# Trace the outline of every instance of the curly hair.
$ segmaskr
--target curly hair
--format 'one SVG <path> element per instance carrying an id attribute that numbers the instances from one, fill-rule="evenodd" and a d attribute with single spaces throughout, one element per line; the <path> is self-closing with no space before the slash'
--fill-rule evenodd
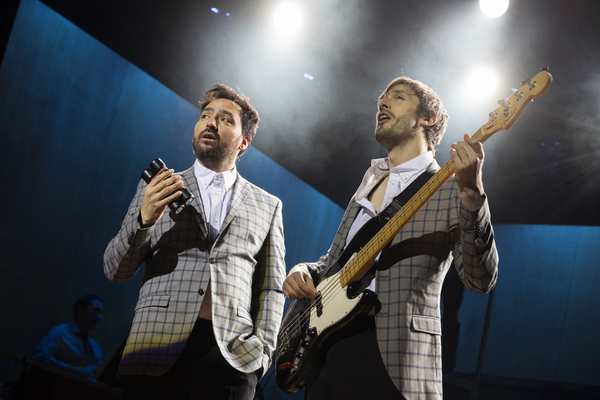
<path id="1" fill-rule="evenodd" d="M 431 150 L 440 143 L 446 129 L 449 116 L 444 108 L 440 97 L 429 87 L 420 81 L 409 78 L 404 75 L 393 80 L 384 91 L 382 95 L 386 94 L 390 91 L 392 87 L 399 85 L 404 85 L 413 90 L 420 101 L 417 111 L 420 117 L 429 118 L 434 114 L 437 118 L 436 122 L 425 129 L 426 139 Z"/>
<path id="2" fill-rule="evenodd" d="M 257 131 L 260 118 L 258 113 L 252 104 L 249 98 L 242 94 L 238 87 L 236 91 L 230 87 L 223 84 L 218 84 L 211 87 L 204 95 L 203 100 L 199 103 L 202 111 L 211 102 L 217 99 L 226 99 L 231 100 L 240 106 L 242 110 L 241 114 L 242 124 L 242 134 L 249 139 L 249 143 L 251 143 Z M 242 155 L 246 150 L 239 152 L 238 157 Z"/>

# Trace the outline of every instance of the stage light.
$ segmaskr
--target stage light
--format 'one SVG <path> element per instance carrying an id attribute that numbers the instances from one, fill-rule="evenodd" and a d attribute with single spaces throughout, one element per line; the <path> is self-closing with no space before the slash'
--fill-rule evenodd
<path id="1" fill-rule="evenodd" d="M 285 35 L 289 35 L 297 31 L 300 26 L 302 17 L 301 9 L 296 3 L 290 2 L 286 2 L 279 5 L 274 14 L 273 22 L 278 32 Z"/>
<path id="2" fill-rule="evenodd" d="M 309 74 L 305 73 L 304 76 L 304 78 L 312 81 L 313 79 L 314 81 L 314 77 Z"/>
<path id="3" fill-rule="evenodd" d="M 490 18 L 496 18 L 502 16 L 506 12 L 509 5 L 509 0 L 479 0 L 480 9 L 484 15 Z"/>
<path id="4" fill-rule="evenodd" d="M 213 12 L 218 14 L 219 13 L 219 9 L 215 7 L 212 7 L 210 10 Z"/>
<path id="5" fill-rule="evenodd" d="M 468 96 L 476 100 L 480 100 L 488 98 L 495 91 L 497 84 L 497 78 L 495 73 L 491 69 L 482 67 L 472 71 L 466 80 L 466 86 L 465 88 Z"/>

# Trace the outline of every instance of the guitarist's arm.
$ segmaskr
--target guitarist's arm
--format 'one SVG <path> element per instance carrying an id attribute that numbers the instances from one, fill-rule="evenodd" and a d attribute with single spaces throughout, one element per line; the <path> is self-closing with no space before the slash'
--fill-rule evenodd
<path id="1" fill-rule="evenodd" d="M 484 158 L 483 148 L 480 142 L 465 134 L 464 141 L 453 144 L 451 154 L 455 164 L 455 179 L 460 192 L 459 218 L 460 224 L 460 243 L 454 251 L 455 264 L 461 279 L 471 292 L 481 294 L 486 293 L 494 288 L 497 278 L 498 253 L 496 248 L 488 203 L 483 189 L 482 174 L 482 169 Z"/>

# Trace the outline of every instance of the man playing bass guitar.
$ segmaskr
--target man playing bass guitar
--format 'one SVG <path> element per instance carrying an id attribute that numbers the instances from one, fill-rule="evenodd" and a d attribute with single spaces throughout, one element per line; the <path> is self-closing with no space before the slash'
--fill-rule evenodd
<path id="1" fill-rule="evenodd" d="M 463 141 L 452 144 L 451 155 L 456 172 L 422 207 L 380 253 L 371 271 L 376 277 L 369 282 L 366 274 L 362 284 L 377 295 L 372 307 L 331 334 L 329 346 L 324 346 L 319 362 L 305 367 L 310 369 L 305 388 L 306 399 L 442 399 L 440 296 L 443 280 L 453 260 L 462 281 L 469 290 L 478 294 L 488 293 L 496 285 L 498 256 L 494 239 L 490 212 L 482 181 L 483 149 L 480 142 L 466 134 Z M 388 157 L 373 161 L 356 193 L 350 201 L 329 252 L 317 262 L 297 264 L 290 272 L 283 284 L 284 294 L 291 299 L 309 298 L 318 300 L 318 313 L 326 312 L 327 308 L 344 307 L 326 298 L 333 288 L 317 286 L 313 279 L 318 272 L 330 276 L 341 258 L 349 259 L 345 250 L 352 246 L 359 250 L 363 245 L 352 240 L 367 221 L 379 216 L 393 200 L 423 173 L 433 174 L 440 168 L 434 158 L 435 146 L 439 144 L 446 129 L 448 116 L 438 95 L 423 83 L 403 76 L 392 81 L 378 99 L 375 138 L 387 151 Z M 282 322 L 284 327 L 292 319 L 301 302 L 296 301 Z M 286 367 L 278 362 L 281 371 Z"/>

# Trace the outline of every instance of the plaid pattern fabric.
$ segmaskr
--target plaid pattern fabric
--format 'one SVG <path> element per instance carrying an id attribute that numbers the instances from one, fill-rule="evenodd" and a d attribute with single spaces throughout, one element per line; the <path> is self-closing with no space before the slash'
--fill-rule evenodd
<path id="1" fill-rule="evenodd" d="M 141 180 L 119 232 L 108 245 L 104 255 L 104 273 L 113 283 L 121 283 L 130 280 L 145 262 L 143 281 L 130 333 L 119 368 L 120 375 L 160 375 L 166 372 L 179 356 L 196 321 L 209 281 L 211 285 L 213 326 L 217 343 L 223 355 L 233 367 L 247 374 L 262 367 L 265 372 L 270 364 L 283 311 L 284 299 L 281 287 L 286 273 L 281 201 L 245 180 L 238 174 L 227 216 L 213 245 L 209 248 L 206 243 L 207 227 L 196 180 L 192 168 L 181 173 L 185 185 L 196 197 L 179 215 L 166 208 L 162 218 L 152 227 L 142 230 L 137 218 L 142 204 L 146 184 Z"/>
<path id="2" fill-rule="evenodd" d="M 442 399 L 441 333 L 440 297 L 443 280 L 453 259 L 462 282 L 474 293 L 485 293 L 493 289 L 496 283 L 498 258 L 487 200 L 479 210 L 472 212 L 462 205 L 457 184 L 453 178 L 438 191 L 393 240 L 389 247 L 382 252 L 378 265 L 381 270 L 376 273 L 377 295 L 383 307 L 376 317 L 378 343 L 384 363 L 392 380 L 406 399 Z M 350 202 L 328 253 L 317 262 L 306 264 L 312 269 L 322 272 L 331 267 L 341 255 L 349 230 L 360 209 L 354 198 Z M 301 308 L 300 301 L 292 305 Z M 289 315 L 296 313 L 293 308 Z"/>

